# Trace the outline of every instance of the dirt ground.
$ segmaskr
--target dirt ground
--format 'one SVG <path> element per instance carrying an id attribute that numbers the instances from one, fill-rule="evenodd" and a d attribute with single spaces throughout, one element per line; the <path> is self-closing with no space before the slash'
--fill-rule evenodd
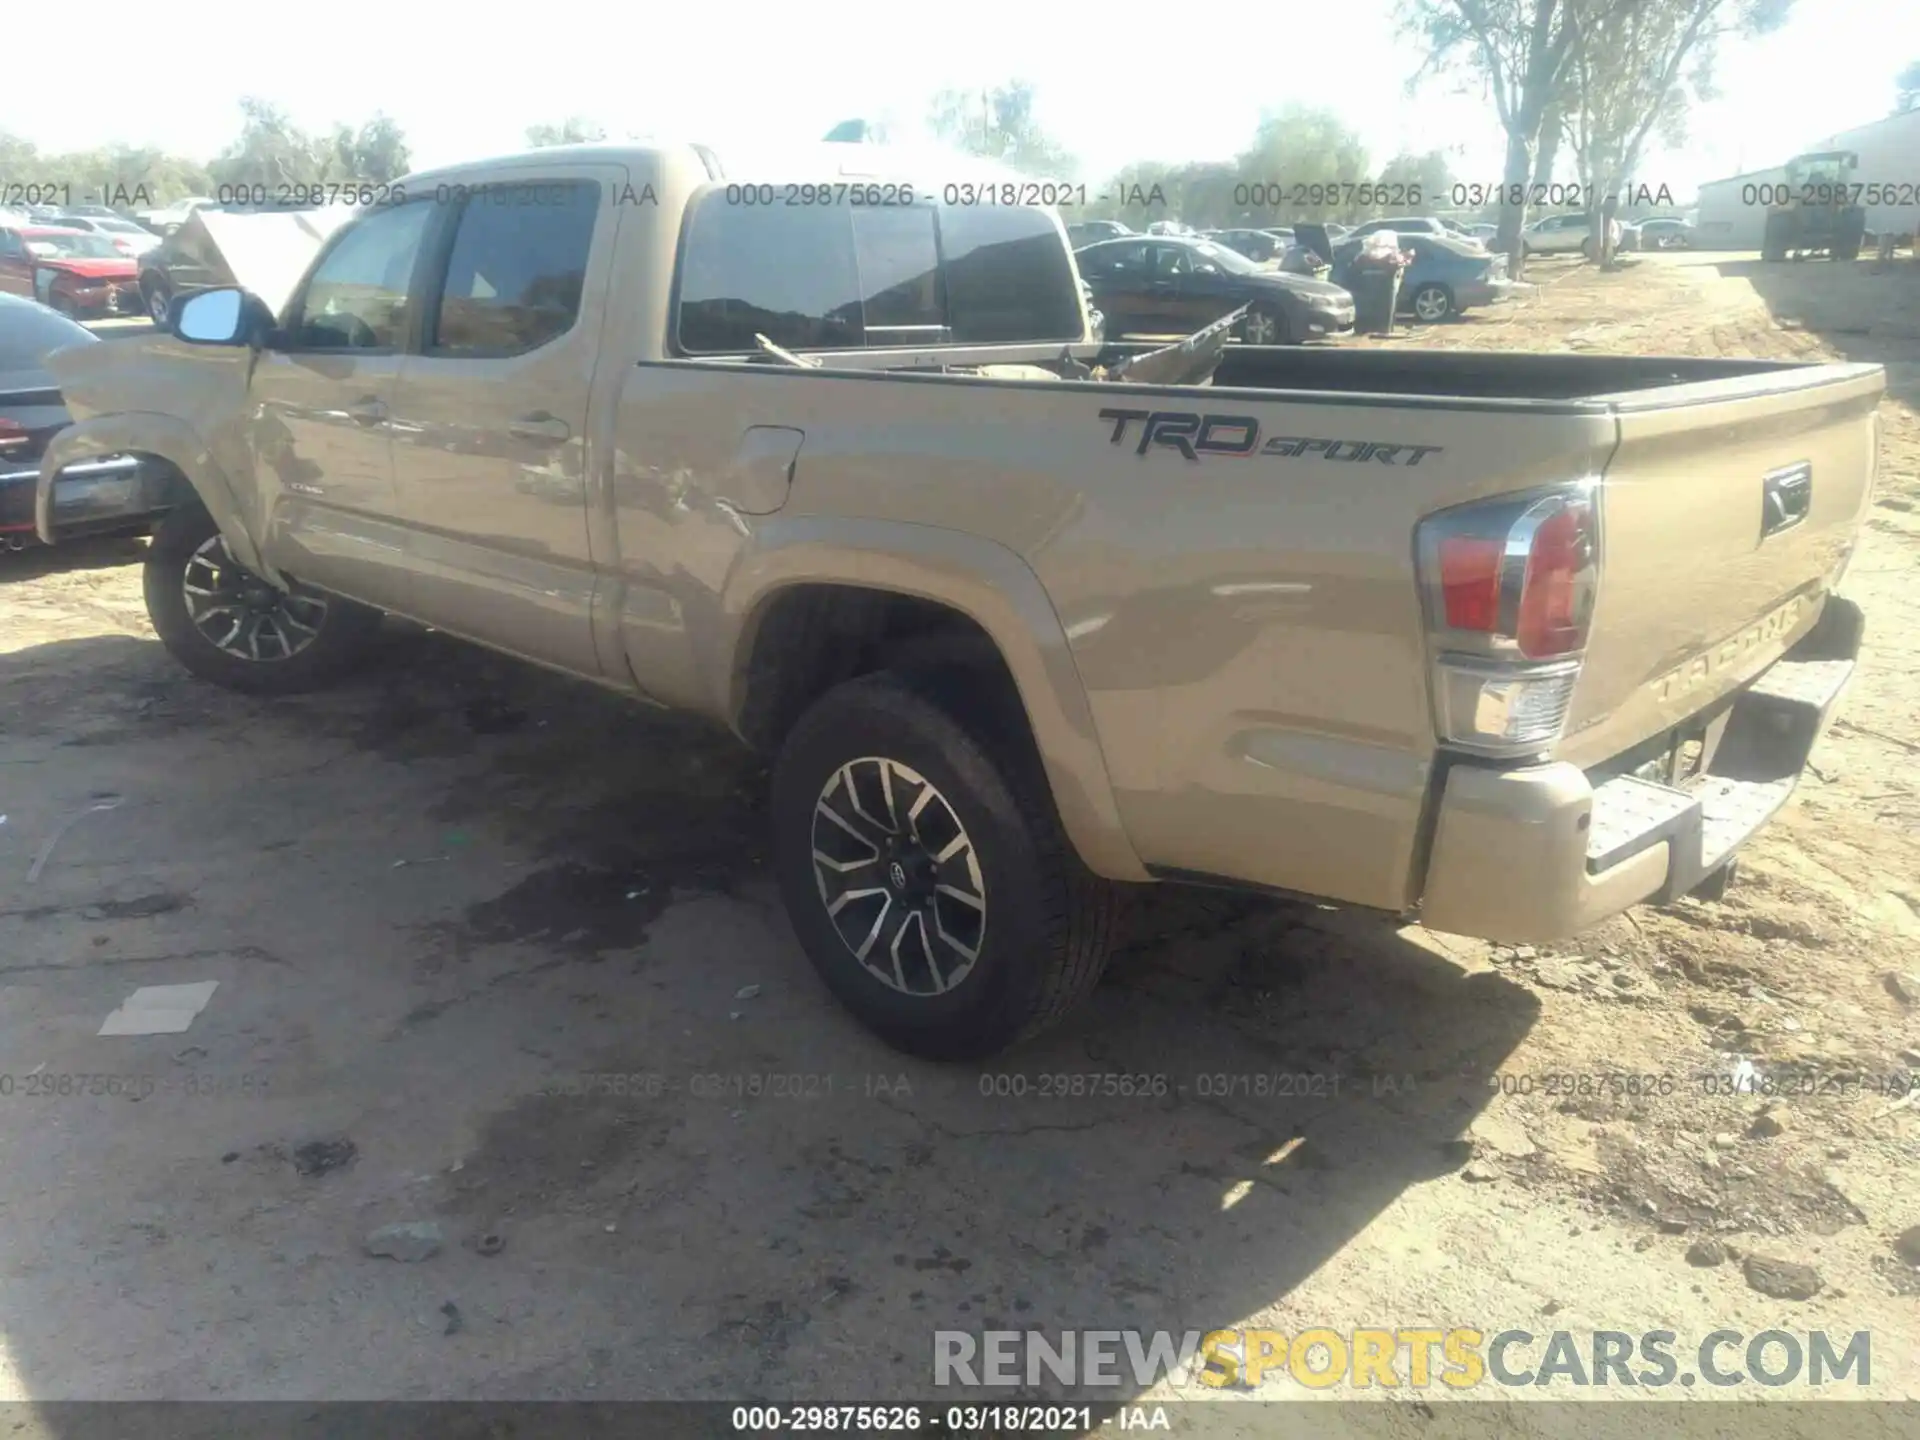
<path id="1" fill-rule="evenodd" d="M 1920 1398 L 1920 1275 L 1892 1246 L 1919 1218 L 1920 1105 L 1900 1104 L 1904 1075 L 1920 1076 L 1920 660 L 1920 266 L 1761 266 L 1745 257 L 1647 256 L 1618 273 L 1540 264 L 1534 298 L 1383 344 L 1870 359 L 1890 367 L 1879 500 L 1846 586 L 1869 613 L 1868 662 L 1790 811 L 1754 845 L 1726 902 L 1641 910 L 1551 950 L 1500 949 L 1309 906 L 1168 904 L 1067 1028 L 983 1071 L 903 1061 L 835 1008 L 792 942 L 763 866 L 763 774 L 727 740 L 419 630 L 390 625 L 377 664 L 332 694 L 266 703 L 219 692 L 176 670 L 144 621 L 135 541 L 0 561 L 0 1398 L 873 1398 L 931 1395 L 933 1329 L 1360 1327 L 1671 1331 L 1872 1331 L 1872 1398 Z M 219 982 L 184 1034 L 98 1036 L 103 1019 L 139 985 Z M 992 1094 L 1051 1073 L 1167 1075 L 1165 1096 L 1045 1099 Z M 1411 1405 L 1340 1407 L 1347 1433 L 1449 1434 L 1438 1386 Z M 1747 1280 L 1753 1254 L 1813 1266 L 1822 1287 L 1810 1301 L 1768 1298 Z M 432 1221 L 445 1239 L 417 1264 L 363 1253 L 375 1226 Z M 1317 1075 L 1310 1095 L 1265 1096 L 1258 1076 Z M 1499 1433 L 1549 1433 L 1546 1411 L 1503 1419 Z M 1653 1076 L 1638 1097 L 1580 1077 Z M 1732 1093 L 1749 1066 L 1776 1095 Z M 1224 1097 L 1212 1075 L 1257 1077 Z"/>

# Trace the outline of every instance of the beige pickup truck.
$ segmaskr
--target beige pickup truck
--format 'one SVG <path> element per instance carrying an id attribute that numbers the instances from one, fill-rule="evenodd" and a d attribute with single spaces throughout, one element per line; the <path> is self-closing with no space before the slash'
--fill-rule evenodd
<path id="1" fill-rule="evenodd" d="M 992 180 L 946 178 L 871 146 L 823 146 L 803 157 L 748 164 L 696 147 L 567 147 L 416 177 L 329 238 L 278 314 L 239 290 L 210 290 L 175 306 L 174 334 L 54 358 L 76 423 L 50 444 L 37 496 L 43 538 L 59 539 L 62 469 L 94 455 L 139 453 L 192 490 L 161 522 L 146 562 L 146 599 L 163 643 L 197 675 L 252 692 L 296 690 L 341 672 L 384 610 L 724 725 L 775 759 L 771 807 L 780 883 L 801 943 L 831 990 L 891 1044 L 938 1058 L 986 1055 L 1062 1016 L 1097 980 L 1131 896 L 1149 882 L 1201 883 L 1303 895 L 1497 941 L 1552 941 L 1630 905 L 1723 886 L 1738 846 L 1784 802 L 1855 664 L 1861 613 L 1835 595 L 1874 484 L 1879 367 L 1728 360 L 1227 345 L 1208 384 L 1131 383 L 1112 367 L 1139 350 L 1096 341 L 1060 218 Z"/>

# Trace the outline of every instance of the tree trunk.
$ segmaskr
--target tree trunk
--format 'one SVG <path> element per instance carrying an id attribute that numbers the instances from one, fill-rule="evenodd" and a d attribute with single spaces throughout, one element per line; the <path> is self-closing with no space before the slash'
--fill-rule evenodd
<path id="1" fill-rule="evenodd" d="M 1564 128 L 1561 107 L 1556 103 L 1548 108 L 1543 119 L 1539 140 L 1538 153 L 1533 172 L 1533 184 L 1537 192 L 1545 193 L 1544 188 L 1551 183 Z"/>
<path id="2" fill-rule="evenodd" d="M 1493 249 L 1509 256 L 1509 276 L 1518 281 L 1526 267 L 1519 236 L 1526 220 L 1526 188 L 1533 170 L 1533 147 L 1526 128 L 1518 124 L 1509 130 L 1507 151 L 1501 195 L 1499 229 Z"/>

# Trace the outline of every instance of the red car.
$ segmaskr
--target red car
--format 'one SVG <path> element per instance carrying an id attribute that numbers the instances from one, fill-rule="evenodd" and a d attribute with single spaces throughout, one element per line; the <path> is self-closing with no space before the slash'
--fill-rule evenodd
<path id="1" fill-rule="evenodd" d="M 51 226 L 0 227 L 0 290 L 34 299 L 74 318 L 141 312 L 136 259 L 121 253 L 107 236 Z"/>

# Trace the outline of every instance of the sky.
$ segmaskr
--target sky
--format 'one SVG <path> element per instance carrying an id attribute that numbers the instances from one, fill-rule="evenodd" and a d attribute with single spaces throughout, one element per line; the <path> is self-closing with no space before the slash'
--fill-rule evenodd
<path id="1" fill-rule="evenodd" d="M 1432 81 L 1409 99 L 1404 86 L 1421 57 L 1395 39 L 1392 0 L 1293 0 L 1138 9 L 974 0 L 950 7 L 844 0 L 801 6 L 772 4 L 623 5 L 601 0 L 541 0 L 533 6 L 452 5 L 442 0 L 329 0 L 290 11 L 251 0 L 196 0 L 168 46 L 146 46 L 141 84 L 77 86 L 70 65 L 10 65 L 0 87 L 0 130 L 27 137 L 49 153 L 127 141 L 208 159 L 238 132 L 240 96 L 259 93 L 311 130 L 388 113 L 404 128 L 420 169 L 517 150 L 528 125 L 583 115 L 613 136 L 701 140 L 720 150 L 783 133 L 814 140 L 844 118 L 887 119 L 898 133 L 920 127 L 934 91 L 1030 80 L 1042 124 L 1079 159 L 1079 178 L 1097 182 L 1132 160 L 1228 159 L 1248 144 L 1263 112 L 1294 102 L 1331 108 L 1364 139 L 1376 167 L 1399 151 L 1448 150 L 1456 180 L 1498 182 L 1504 145 L 1490 99 Z M 1649 156 L 1639 179 L 1687 199 L 1699 182 L 1776 164 L 1830 134 L 1882 117 L 1893 107 L 1893 75 L 1920 56 L 1920 5 L 1889 0 L 1798 0 L 1796 17 L 1773 37 L 1722 47 L 1721 100 L 1696 109 L 1685 149 Z M 87 9 L 89 31 L 145 34 L 154 13 L 146 1 L 98 0 Z"/>

